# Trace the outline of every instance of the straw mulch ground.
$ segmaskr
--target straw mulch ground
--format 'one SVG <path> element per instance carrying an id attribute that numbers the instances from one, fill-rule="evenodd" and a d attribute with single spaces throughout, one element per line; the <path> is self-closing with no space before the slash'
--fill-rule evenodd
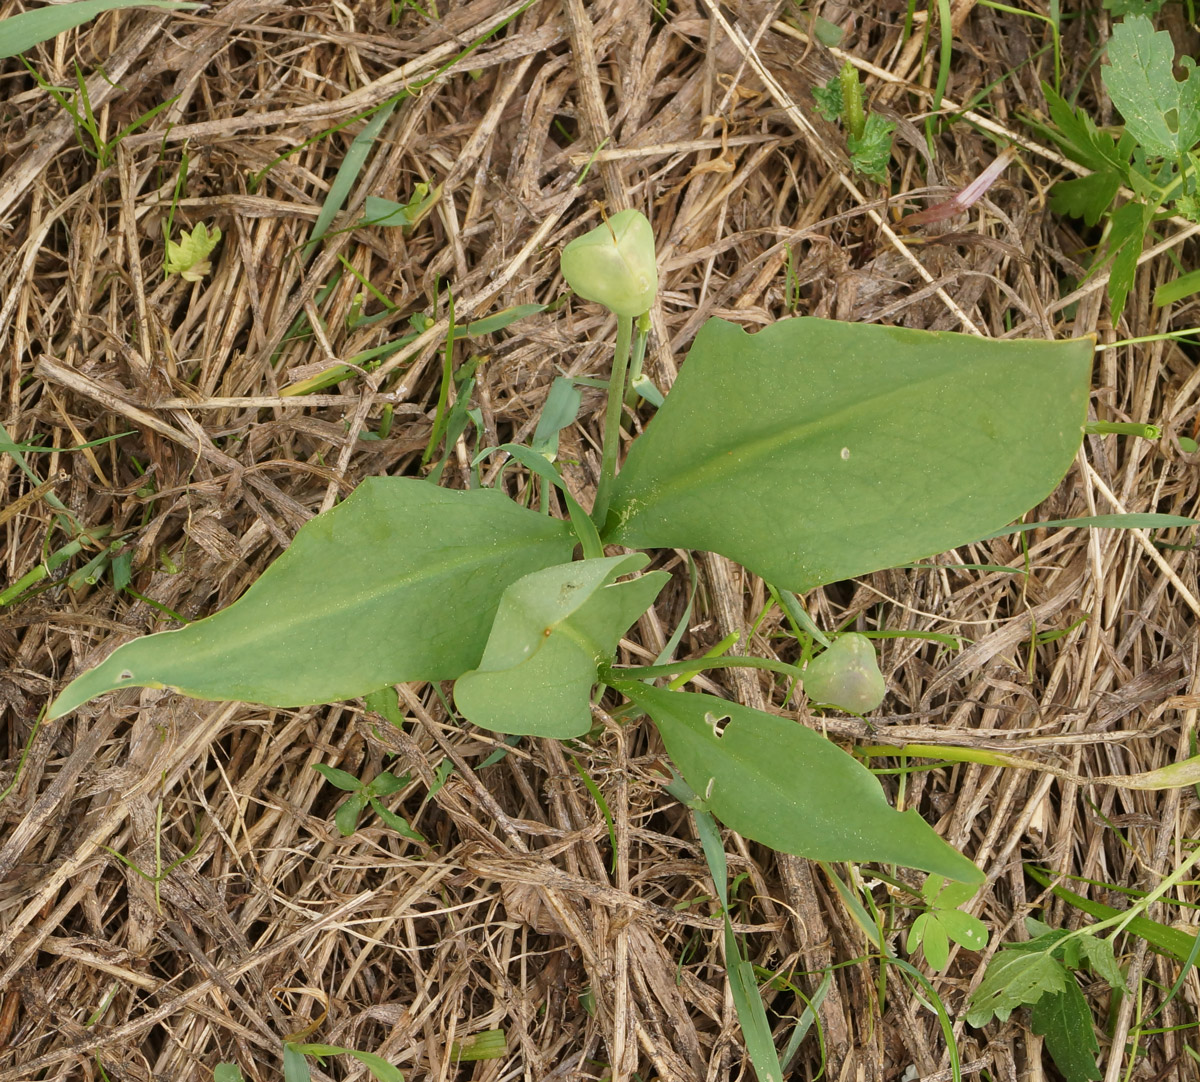
<path id="1" fill-rule="evenodd" d="M 635 205 L 655 223 L 663 282 L 647 370 L 668 386 L 703 320 L 716 313 L 752 328 L 785 314 L 789 252 L 799 313 L 1018 337 L 1097 333 L 1101 343 L 1195 324 L 1194 306 L 1152 307 L 1153 287 L 1195 256 L 1182 224 L 1163 223 L 1167 251 L 1146 258 L 1122 325 L 1111 326 L 1101 276 L 1071 294 L 1096 239 L 1047 211 L 1047 186 L 1069 172 L 1022 124 L 1052 63 L 1044 22 L 957 2 L 946 109 L 975 101 L 928 149 L 923 135 L 938 51 L 902 37 L 905 4 L 719 7 L 704 0 L 537 1 L 467 57 L 420 85 L 518 8 L 496 0 L 441 4 L 434 22 L 407 4 L 221 0 L 200 12 L 119 11 L 34 50 L 28 57 L 45 80 L 68 87 L 79 63 L 100 130 L 108 139 L 158 103 L 172 103 L 99 162 L 79 148 L 72 122 L 14 59 L 0 63 L 0 417 L 14 439 L 61 449 L 123 433 L 93 450 L 31 454 L 42 489 L 1 454 L 4 586 L 63 545 L 48 496 L 131 551 L 134 591 L 192 619 L 230 603 L 277 556 L 302 523 L 371 474 L 418 472 L 438 392 L 449 288 L 459 324 L 508 305 L 557 299 L 559 248 L 608 211 Z M 474 771 L 498 741 L 458 725 L 428 686 L 402 688 L 405 728 L 392 729 L 355 703 L 291 711 L 193 701 L 160 692 L 114 694 L 37 729 L 38 711 L 66 681 L 129 637 L 173 625 L 159 609 L 103 581 L 67 585 L 94 549 L 59 567 L 40 591 L 1 611 L 0 1082 L 76 1078 L 201 1080 L 230 1060 L 256 1081 L 281 1077 L 281 1042 L 291 1034 L 379 1053 L 414 1079 L 750 1078 L 725 978 L 713 889 L 688 814 L 662 792 L 658 740 L 646 723 L 604 731 L 574 752 L 616 816 L 616 873 L 602 814 L 561 745 L 525 739 L 498 764 Z M 1144 770 L 1187 756 L 1197 713 L 1195 556 L 1124 531 L 1031 534 L 1030 574 L 886 572 L 810 596 L 819 623 L 962 634 L 971 644 L 957 653 L 914 638 L 882 643 L 890 694 L 870 735 L 856 719 L 800 717 L 847 741 L 948 743 L 1016 751 L 1085 778 Z M 1071 783 L 1045 772 L 962 765 L 882 780 L 988 872 L 988 884 L 971 904 L 998 942 L 1022 938 L 1027 914 L 1066 928 L 1081 920 L 1023 873 L 1023 861 L 1110 885 L 1076 888 L 1123 906 L 1118 888 L 1148 889 L 1183 858 L 1200 826 L 1192 790 L 1147 793 Z M 820 868 L 726 837 L 750 957 L 809 994 L 838 967 L 792 1076 L 854 1080 L 949 1079 L 947 1046 L 934 1014 L 876 955 Z M 1038 517 L 1149 510 L 1195 514 L 1198 470 L 1174 439 L 1194 430 L 1200 381 L 1190 345 L 1161 341 L 1099 352 L 1093 406 L 1099 419 L 1161 421 L 1161 442 L 1097 436 Z M 892 190 L 933 201 L 974 178 L 997 154 L 988 130 L 1020 144 L 1019 161 L 970 213 L 898 239 L 879 187 L 848 172 L 842 134 L 816 117 L 808 90 L 842 62 L 806 34 L 814 13 L 845 29 L 842 47 L 868 74 L 869 94 L 899 122 Z M 476 397 L 488 443 L 527 439 L 555 374 L 606 375 L 614 324 L 594 306 L 575 301 L 489 338 Z M 1192 972 L 1164 1011 L 1150 1019 L 1179 970 L 1131 936 L 1117 942 L 1135 994 L 1115 1001 L 1103 983 L 1087 985 L 1108 1078 L 1193 1079 L 1200 986 Z M 442 186 L 441 199 L 417 228 L 334 231 L 307 266 L 298 255 L 365 112 L 406 86 L 417 88 L 391 115 L 335 230 L 358 219 L 367 194 L 406 200 L 421 181 Z M 977 1032 L 958 1019 L 987 958 L 960 951 L 932 984 L 950 1011 L 965 1076 L 1007 1081 L 1056 1077 L 1025 1011 Z M 436 845 L 410 843 L 372 817 L 345 839 L 331 821 L 341 795 L 309 768 L 317 762 L 368 777 L 389 765 L 414 779 L 393 805 Z M 693 656 L 758 619 L 764 590 L 721 559 L 701 559 L 705 588 L 677 656 Z M 187 155 L 175 226 L 215 222 L 225 234 L 210 277 L 194 284 L 163 276 L 162 227 Z M 405 332 L 413 312 L 436 321 L 413 347 L 313 398 L 279 401 L 287 385 Z M 1092 58 L 1108 19 L 1099 6 L 1065 26 L 1066 85 L 1103 119 L 1112 117 Z M 601 398 L 589 392 L 581 423 L 563 435 L 571 483 L 590 501 Z M 382 322 L 346 330 L 358 284 L 348 272 L 323 296 L 343 260 L 396 307 Z M 638 643 L 653 654 L 680 617 L 682 586 L 638 626 Z M 503 1058 L 455 1065 L 454 1045 L 493 1028 L 506 1034 Z M 782 987 L 765 993 L 781 1049 L 804 1002 Z M 760 707 L 780 699 L 770 682 L 721 673 L 714 683 Z M 1019 564 L 1012 537 L 951 554 L 956 563 Z M 867 880 L 895 951 L 913 914 Z M 772 614 L 748 642 L 752 651 L 788 650 Z M 365 1078 L 355 1061 L 337 1058 L 314 1077 Z M 362 441 L 390 402 L 396 421 L 386 440 Z M 445 481 L 458 487 L 473 447 L 460 446 Z M 1157 906 L 1157 920 L 1191 922 L 1188 909 Z M 154 886 L 157 846 L 163 866 L 190 854 Z M 1035 648 L 1030 633 L 1072 630 Z M 288 336 L 303 313 L 316 333 Z M 448 760 L 457 769 L 425 799 Z"/>

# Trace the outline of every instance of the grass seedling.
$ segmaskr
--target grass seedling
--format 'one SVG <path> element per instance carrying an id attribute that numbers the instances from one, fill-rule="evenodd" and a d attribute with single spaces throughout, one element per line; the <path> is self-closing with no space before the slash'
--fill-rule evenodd
<path id="1" fill-rule="evenodd" d="M 194 828 L 194 842 L 189 850 L 165 866 L 163 864 L 162 843 L 163 797 L 160 787 L 160 795 L 156 805 L 154 836 L 154 853 L 155 861 L 153 874 L 147 872 L 129 858 L 108 846 L 103 845 L 99 846 L 127 867 L 153 885 L 156 909 L 161 914 L 162 910 L 160 891 L 161 884 L 174 870 L 193 857 L 198 851 L 202 842 L 201 829 L 202 823 L 199 819 Z M 165 786 L 166 776 L 164 772 L 160 783 Z"/>
<path id="2" fill-rule="evenodd" d="M 144 113 L 110 139 L 105 138 L 93 110 L 86 81 L 79 66 L 75 64 L 76 88 L 58 88 L 46 81 L 28 61 L 22 58 L 26 67 L 38 85 L 52 97 L 71 117 L 75 127 L 77 140 L 84 152 L 95 159 L 101 171 L 112 164 L 116 149 L 122 140 L 146 124 L 175 101 L 178 95 L 160 103 Z"/>

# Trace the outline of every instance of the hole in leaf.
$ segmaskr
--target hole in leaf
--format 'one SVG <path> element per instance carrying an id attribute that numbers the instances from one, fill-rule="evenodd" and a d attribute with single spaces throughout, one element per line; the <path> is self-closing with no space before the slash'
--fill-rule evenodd
<path id="1" fill-rule="evenodd" d="M 122 681 L 130 680 L 134 678 L 134 674 L 128 670 L 124 670 L 119 674 L 118 679 Z"/>
<path id="2" fill-rule="evenodd" d="M 717 715 L 709 712 L 705 714 L 706 722 L 712 730 L 715 737 L 719 739 L 724 735 L 724 730 L 726 725 L 730 719 L 730 715 Z"/>

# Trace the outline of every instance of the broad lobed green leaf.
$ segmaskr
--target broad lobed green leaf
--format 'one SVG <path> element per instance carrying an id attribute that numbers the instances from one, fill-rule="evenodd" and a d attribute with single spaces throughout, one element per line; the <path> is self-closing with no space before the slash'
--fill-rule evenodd
<path id="1" fill-rule="evenodd" d="M 207 619 L 124 644 L 100 665 L 74 680 L 50 706 L 50 717 L 60 716 L 100 693 L 131 686 L 170 687 L 193 697 L 293 706 L 341 700 L 404 681 L 453 679 L 478 664 L 503 590 L 522 575 L 569 559 L 575 542 L 566 524 L 517 506 L 498 491 L 449 491 L 413 478 L 378 477 L 365 480 L 346 501 L 303 526 L 288 549 L 237 602 Z"/>
<path id="2" fill-rule="evenodd" d="M 825 583 L 920 559 L 975 539 L 1017 518 L 1051 492 L 1072 462 L 1082 438 L 1093 348 L 1091 338 L 1059 342 L 986 340 L 962 335 L 802 318 L 780 321 L 752 335 L 718 318 L 704 325 L 662 409 L 633 445 L 617 482 L 604 540 L 631 546 L 706 549 L 731 557 L 779 587 L 801 592 Z"/>

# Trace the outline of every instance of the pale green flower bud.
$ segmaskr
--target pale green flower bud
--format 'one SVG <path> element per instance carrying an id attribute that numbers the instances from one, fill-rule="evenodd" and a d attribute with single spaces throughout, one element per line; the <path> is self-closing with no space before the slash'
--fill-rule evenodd
<path id="1" fill-rule="evenodd" d="M 579 296 L 602 304 L 619 316 L 637 317 L 650 308 L 658 288 L 658 283 L 652 227 L 644 215 L 637 210 L 626 210 L 617 214 L 583 236 L 571 241 L 562 252 L 561 269 L 566 282 Z"/>
<path id="2" fill-rule="evenodd" d="M 864 714 L 878 707 L 886 695 L 886 685 L 879 669 L 874 649 L 870 640 L 861 634 L 851 633 L 838 637 L 828 649 L 808 664 L 803 676 L 804 690 L 813 702 L 835 706 L 855 714 Z"/>

